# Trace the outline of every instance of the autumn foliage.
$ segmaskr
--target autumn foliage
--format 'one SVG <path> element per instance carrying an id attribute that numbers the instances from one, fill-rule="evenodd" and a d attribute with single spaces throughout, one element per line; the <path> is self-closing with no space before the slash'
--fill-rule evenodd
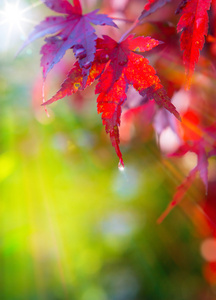
<path id="1" fill-rule="evenodd" d="M 170 128 L 178 138 L 178 144 L 175 150 L 168 154 L 170 161 L 184 156 L 188 153 L 194 153 L 198 160 L 178 188 L 171 203 L 159 220 L 160 223 L 174 206 L 180 202 L 199 175 L 207 194 L 208 190 L 208 171 L 210 159 L 216 155 L 216 139 L 215 106 L 212 99 L 209 99 L 207 88 L 213 89 L 216 77 L 214 64 L 215 54 L 212 50 L 215 43 L 214 32 L 209 32 L 209 14 L 211 18 L 210 22 L 215 22 L 211 9 L 211 0 L 193 0 L 173 1 L 172 5 L 170 0 L 148 0 L 135 20 L 120 20 L 121 24 L 126 23 L 123 35 L 113 34 L 113 30 L 120 31 L 119 19 L 112 17 L 112 12 L 108 15 L 95 10 L 84 14 L 79 0 L 74 0 L 73 4 L 67 0 L 46 0 L 42 2 L 56 14 L 48 17 L 37 26 L 29 36 L 23 47 L 37 39 L 45 36 L 45 43 L 41 49 L 41 62 L 44 80 L 53 67 L 62 59 L 68 49 L 76 60 L 57 93 L 42 104 L 47 105 L 63 98 L 84 90 L 95 82 L 95 94 L 97 94 L 97 112 L 101 114 L 102 122 L 119 159 L 120 166 L 124 166 L 120 145 L 121 138 L 119 131 L 121 124 L 122 112 L 136 116 L 145 113 L 151 100 L 156 104 L 148 117 L 159 137 L 165 129 Z M 166 5 L 173 8 L 173 19 L 166 22 L 159 22 L 153 21 L 148 17 L 161 11 Z M 135 102 L 128 96 L 128 92 L 131 87 L 139 93 L 140 100 Z M 173 103 L 174 98 L 183 91 L 187 97 L 187 104 L 183 97 L 180 102 Z M 148 35 L 144 37 L 140 32 L 149 22 Z M 95 27 L 108 25 L 101 29 L 101 36 L 96 33 Z M 153 61 L 154 67 L 145 56 L 154 57 Z M 133 118 L 127 118 L 125 122 L 131 123 Z M 200 51 L 206 49 L 204 53 L 200 58 Z M 206 108 L 206 114 L 199 112 Z M 169 64 L 176 66 L 171 70 Z M 208 36 L 208 43 L 203 47 Z M 205 53 L 209 53 L 210 60 Z M 199 104 L 193 99 L 198 99 Z M 161 56 L 165 60 L 160 60 Z M 167 60 L 167 65 L 163 63 Z"/>

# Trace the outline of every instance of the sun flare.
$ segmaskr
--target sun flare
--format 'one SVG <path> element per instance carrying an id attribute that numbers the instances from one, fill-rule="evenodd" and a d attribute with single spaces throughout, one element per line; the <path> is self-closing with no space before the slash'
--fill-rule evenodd
<path id="1" fill-rule="evenodd" d="M 7 3 L 5 4 L 5 8 L 3 12 L 4 17 L 4 21 L 10 24 L 16 25 L 14 24 L 16 24 L 20 25 L 22 21 L 23 15 L 23 11 L 18 7 L 18 3 L 13 4 Z"/>
<path id="2" fill-rule="evenodd" d="M 26 7 L 26 3 L 25 0 L 16 0 L 12 1 L 4 0 L 3 6 L 0 5 L 0 32 L 1 36 L 0 38 L 3 42 L 0 48 L 4 50 L 8 49 L 12 46 L 11 44 L 18 39 L 23 39 L 27 38 L 26 29 L 26 25 L 29 24 L 35 25 L 38 22 L 33 22 L 30 15 L 27 14 L 30 10 L 42 4 L 41 0 L 37 2 Z"/>

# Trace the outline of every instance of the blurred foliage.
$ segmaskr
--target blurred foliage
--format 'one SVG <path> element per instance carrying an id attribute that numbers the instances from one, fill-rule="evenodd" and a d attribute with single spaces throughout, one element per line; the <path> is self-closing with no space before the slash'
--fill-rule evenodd
<path id="1" fill-rule="evenodd" d="M 178 300 L 201 299 L 215 299 L 216 293 L 214 286 L 210 286 L 205 282 L 202 271 L 203 261 L 200 252 L 201 237 L 191 217 L 196 207 L 193 201 L 196 190 L 192 191 L 189 198 L 184 201 L 181 208 L 176 208 L 161 225 L 157 225 L 156 220 L 168 203 L 176 186 L 183 177 L 179 170 L 173 173 L 173 166 L 160 157 L 159 151 L 153 138 L 144 143 L 142 139 L 143 133 L 138 130 L 131 143 L 122 147 L 126 165 L 125 172 L 120 172 L 117 167 L 117 160 L 97 113 L 94 95 L 88 90 L 92 98 L 87 101 L 82 109 L 78 109 L 68 98 L 50 109 L 50 119 L 46 116 L 44 109 L 35 103 L 35 81 L 40 74 L 38 49 L 34 46 L 15 59 L 13 58 L 18 46 L 1 53 L 0 98 L 1 105 L 0 116 L 0 263 L 0 300 L 134 300 L 173 299 Z M 55 86 L 55 77 L 50 85 Z M 38 104 L 42 100 L 38 94 Z M 185 206 L 187 200 L 191 205 Z"/>

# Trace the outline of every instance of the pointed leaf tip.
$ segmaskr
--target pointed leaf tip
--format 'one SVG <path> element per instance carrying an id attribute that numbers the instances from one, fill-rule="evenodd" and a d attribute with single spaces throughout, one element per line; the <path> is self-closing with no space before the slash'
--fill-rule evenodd
<path id="1" fill-rule="evenodd" d="M 196 166 L 195 168 L 191 170 L 189 174 L 184 180 L 181 185 L 179 185 L 175 194 L 172 201 L 170 202 L 165 210 L 158 219 L 157 222 L 159 225 L 165 219 L 173 208 L 179 204 L 194 181 L 197 173 L 198 169 Z"/>

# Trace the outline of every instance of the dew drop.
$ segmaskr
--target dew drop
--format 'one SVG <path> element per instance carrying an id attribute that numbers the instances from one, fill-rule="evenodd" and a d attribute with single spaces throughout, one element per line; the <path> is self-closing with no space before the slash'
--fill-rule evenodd
<path id="1" fill-rule="evenodd" d="M 74 51 L 76 58 L 81 59 L 85 58 L 86 56 L 86 50 L 83 48 L 79 48 L 81 49 L 74 50 Z"/>
<path id="2" fill-rule="evenodd" d="M 120 161 L 119 160 L 118 167 L 119 171 L 123 172 L 125 169 L 123 163 Z"/>

